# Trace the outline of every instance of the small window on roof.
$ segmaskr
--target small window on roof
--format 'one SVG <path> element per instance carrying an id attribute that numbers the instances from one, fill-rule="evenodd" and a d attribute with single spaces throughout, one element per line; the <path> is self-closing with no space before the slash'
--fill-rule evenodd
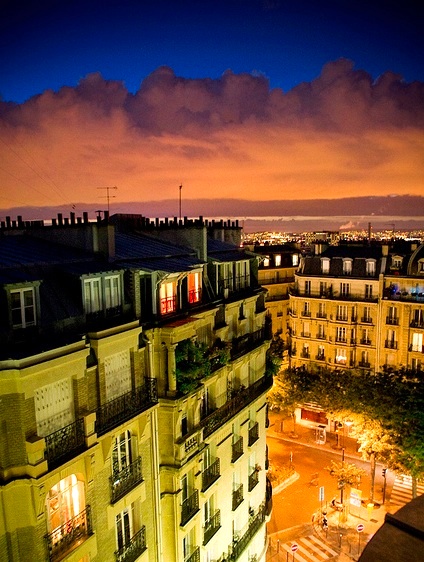
<path id="1" fill-rule="evenodd" d="M 328 258 L 321 258 L 321 269 L 323 274 L 327 274 L 329 273 L 330 263 L 330 259 Z"/>
<path id="2" fill-rule="evenodd" d="M 299 258 L 298 254 L 292 254 L 292 265 L 294 266 L 298 266 L 299 262 Z"/>
<path id="3" fill-rule="evenodd" d="M 391 267 L 394 269 L 400 269 L 402 265 L 402 256 L 394 255 L 392 258 Z"/>
<path id="4" fill-rule="evenodd" d="M 275 266 L 277 267 L 281 266 L 281 256 L 282 255 L 278 254 L 274 256 Z"/>
<path id="5" fill-rule="evenodd" d="M 15 289 L 10 291 L 10 301 L 12 325 L 13 328 L 25 328 L 36 325 L 37 318 L 36 311 L 36 298 L 35 287 L 21 287 L 23 288 Z"/>
<path id="6" fill-rule="evenodd" d="M 350 258 L 344 258 L 343 261 L 343 274 L 351 274 L 352 270 L 352 259 Z"/>
<path id="7" fill-rule="evenodd" d="M 270 259 L 269 256 L 266 256 L 263 261 L 263 266 L 265 267 L 269 267 L 270 263 Z"/>
<path id="8" fill-rule="evenodd" d="M 376 265 L 376 260 L 372 259 L 367 259 L 366 262 L 366 274 L 371 276 L 374 275 L 375 275 Z"/>

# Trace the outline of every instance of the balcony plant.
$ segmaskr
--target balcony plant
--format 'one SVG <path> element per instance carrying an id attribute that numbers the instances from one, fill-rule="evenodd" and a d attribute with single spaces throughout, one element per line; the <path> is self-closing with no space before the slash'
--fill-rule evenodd
<path id="1" fill-rule="evenodd" d="M 178 343 L 175 354 L 176 358 L 176 370 L 177 388 L 183 395 L 193 391 L 198 385 L 200 379 L 208 375 L 211 371 L 210 361 L 207 355 L 207 349 L 205 345 L 197 342 L 190 339 L 186 339 Z"/>

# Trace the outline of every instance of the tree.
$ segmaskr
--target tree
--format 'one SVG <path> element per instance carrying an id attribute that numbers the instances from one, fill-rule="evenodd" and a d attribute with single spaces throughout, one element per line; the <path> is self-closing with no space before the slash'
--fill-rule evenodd
<path id="1" fill-rule="evenodd" d="M 331 461 L 331 466 L 325 468 L 337 481 L 338 488 L 341 492 L 341 496 L 340 503 L 343 504 L 344 500 L 344 488 L 353 486 L 358 487 L 365 471 L 354 464 L 350 463 Z"/>

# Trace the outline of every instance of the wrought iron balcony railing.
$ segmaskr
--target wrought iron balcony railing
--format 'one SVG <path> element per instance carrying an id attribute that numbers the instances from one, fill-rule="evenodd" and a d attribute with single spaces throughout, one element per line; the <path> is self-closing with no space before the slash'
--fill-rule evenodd
<path id="1" fill-rule="evenodd" d="M 137 485 L 143 481 L 141 466 L 141 459 L 139 456 L 136 460 L 120 471 L 115 473 L 110 477 L 111 495 L 111 502 L 112 504 L 122 497 Z"/>
<path id="2" fill-rule="evenodd" d="M 368 323 L 372 324 L 372 318 L 368 316 L 363 316 L 360 321 L 363 323 Z"/>
<path id="3" fill-rule="evenodd" d="M 232 455 L 231 462 L 233 463 L 240 458 L 243 454 L 243 438 L 241 435 L 232 445 Z"/>
<path id="4" fill-rule="evenodd" d="M 385 340 L 385 348 L 393 349 L 397 349 L 398 346 L 397 341 L 389 340 Z"/>
<path id="5" fill-rule="evenodd" d="M 213 536 L 214 536 L 221 526 L 221 521 L 220 510 L 216 510 L 213 516 L 205 522 L 204 531 L 203 545 L 205 546 Z"/>
<path id="6" fill-rule="evenodd" d="M 201 426 L 204 428 L 203 433 L 204 438 L 210 435 L 219 427 L 243 409 L 247 405 L 271 387 L 273 381 L 272 376 L 265 376 L 244 389 L 239 391 L 237 395 L 201 421 Z"/>
<path id="7" fill-rule="evenodd" d="M 232 493 L 232 511 L 235 511 L 239 505 L 243 502 L 243 484 L 240 484 Z"/>
<path id="8" fill-rule="evenodd" d="M 248 475 L 248 490 L 249 492 L 253 490 L 253 489 L 259 482 L 259 473 L 257 469 L 254 469 L 252 473 Z"/>
<path id="9" fill-rule="evenodd" d="M 85 448 L 84 421 L 82 418 L 60 429 L 45 437 L 46 447 L 46 457 L 48 462 L 49 468 L 54 468 L 58 466 L 66 460 L 82 452 Z"/>
<path id="10" fill-rule="evenodd" d="M 261 504 L 258 509 L 258 512 L 250 518 L 248 523 L 244 530 L 240 534 L 239 532 L 238 540 L 233 541 L 232 545 L 229 549 L 229 553 L 227 559 L 228 562 L 235 562 L 241 555 L 265 521 L 265 504 Z"/>
<path id="11" fill-rule="evenodd" d="M 99 436 L 107 432 L 128 420 L 157 403 L 157 388 L 156 379 L 145 377 L 144 384 L 136 389 L 122 395 L 117 398 L 106 403 L 98 408 L 96 414 L 96 431 Z"/>
<path id="12" fill-rule="evenodd" d="M 78 543 L 83 541 L 93 534 L 91 519 L 91 512 L 90 507 L 88 504 L 85 509 L 62 525 L 45 536 L 50 561 L 55 561 L 60 559 Z"/>
<path id="13" fill-rule="evenodd" d="M 397 317 L 387 316 L 386 319 L 386 324 L 393 325 L 398 325 L 399 323 L 399 318 Z"/>
<path id="14" fill-rule="evenodd" d="M 266 333 L 265 327 L 262 327 L 254 332 L 246 334 L 238 338 L 234 338 L 232 342 L 231 353 L 231 359 L 234 360 L 240 357 L 246 353 L 258 347 L 263 344 L 269 334 Z"/>
<path id="15" fill-rule="evenodd" d="M 200 547 L 196 547 L 191 553 L 191 554 L 184 559 L 184 562 L 200 562 Z"/>
<path id="16" fill-rule="evenodd" d="M 135 562 L 140 555 L 147 549 L 146 540 L 146 533 L 145 526 L 142 526 L 140 530 L 132 537 L 129 542 L 120 548 L 119 550 L 115 551 L 115 556 L 116 562 Z"/>
<path id="17" fill-rule="evenodd" d="M 253 445 L 259 438 L 259 426 L 258 422 L 256 422 L 249 428 L 248 435 L 248 445 L 249 447 Z"/>
<path id="18" fill-rule="evenodd" d="M 370 363 L 366 361 L 359 361 L 358 366 L 364 368 L 370 368 Z"/>
<path id="19" fill-rule="evenodd" d="M 185 500 L 184 500 L 181 506 L 181 526 L 185 525 L 199 510 L 199 497 L 198 490 L 196 490 Z"/>
<path id="20" fill-rule="evenodd" d="M 205 469 L 202 474 L 202 492 L 206 491 L 220 476 L 220 459 L 216 458 L 214 462 Z"/>

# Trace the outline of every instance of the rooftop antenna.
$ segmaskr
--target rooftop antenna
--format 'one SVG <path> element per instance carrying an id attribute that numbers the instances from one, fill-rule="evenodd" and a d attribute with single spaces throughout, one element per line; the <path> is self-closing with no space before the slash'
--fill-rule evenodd
<path id="1" fill-rule="evenodd" d="M 105 196 L 107 199 L 107 206 L 108 214 L 110 214 L 110 198 L 114 198 L 117 196 L 111 195 L 110 194 L 110 190 L 116 190 L 118 189 L 117 186 L 100 186 L 102 187 L 97 187 L 97 189 L 103 189 L 107 191 L 107 195 Z"/>
<path id="2" fill-rule="evenodd" d="M 182 217 L 182 206 L 181 202 L 182 190 L 182 184 L 180 184 L 179 189 L 179 217 L 180 221 Z"/>

